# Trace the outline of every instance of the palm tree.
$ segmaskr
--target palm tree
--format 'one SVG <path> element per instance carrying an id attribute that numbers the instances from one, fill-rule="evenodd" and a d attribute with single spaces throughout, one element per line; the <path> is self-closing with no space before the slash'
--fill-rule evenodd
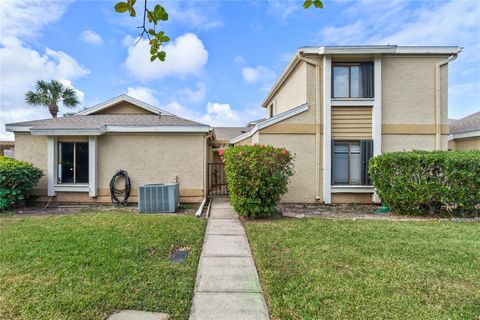
<path id="1" fill-rule="evenodd" d="M 56 118 L 58 113 L 58 103 L 61 102 L 66 108 L 74 108 L 78 106 L 80 102 L 74 89 L 63 85 L 60 81 L 54 80 L 49 82 L 42 80 L 38 80 L 35 85 L 35 90 L 29 90 L 25 95 L 25 102 L 31 105 L 39 105 L 47 107 L 53 118 Z"/>

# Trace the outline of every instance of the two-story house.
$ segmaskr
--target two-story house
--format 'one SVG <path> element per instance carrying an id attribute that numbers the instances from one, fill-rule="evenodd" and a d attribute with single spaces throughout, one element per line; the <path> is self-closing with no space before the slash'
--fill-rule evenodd
<path id="1" fill-rule="evenodd" d="M 268 144 L 286 147 L 295 154 L 295 173 L 290 182 L 288 194 L 283 198 L 283 202 L 312 203 L 316 202 L 333 203 L 355 202 L 360 203 L 378 201 L 368 176 L 368 161 L 370 157 L 386 152 L 408 150 L 448 150 L 448 63 L 455 60 L 462 47 L 387 46 L 350 46 L 304 47 L 297 51 L 262 103 L 267 119 L 257 124 L 249 131 L 231 139 L 233 145 L 254 144 Z"/>

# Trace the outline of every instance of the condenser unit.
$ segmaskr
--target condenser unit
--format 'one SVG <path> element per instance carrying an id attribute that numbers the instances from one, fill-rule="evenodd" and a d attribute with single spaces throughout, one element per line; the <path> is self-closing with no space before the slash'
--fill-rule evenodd
<path id="1" fill-rule="evenodd" d="M 169 183 L 167 184 L 148 184 L 139 186 L 138 199 L 138 206 L 139 212 L 145 213 L 164 212 L 176 212 L 179 205 L 179 183 Z"/>

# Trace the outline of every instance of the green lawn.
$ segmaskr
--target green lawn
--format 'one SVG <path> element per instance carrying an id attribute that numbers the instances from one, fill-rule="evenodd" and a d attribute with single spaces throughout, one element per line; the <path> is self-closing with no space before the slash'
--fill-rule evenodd
<path id="1" fill-rule="evenodd" d="M 124 212 L 110 212 L 100 213 L 90 212 L 75 215 L 19 218 L 15 217 L 0 217 L 0 319 L 103 319 L 117 309 L 136 309 L 169 313 L 173 319 L 188 319 L 198 260 L 200 253 L 206 221 L 192 216 L 154 215 L 142 215 Z M 191 248 L 187 261 L 182 264 L 171 262 L 169 256 L 173 246 L 186 246 Z"/>
<path id="2" fill-rule="evenodd" d="M 383 221 L 307 219 L 277 219 L 257 222 L 247 222 L 245 226 L 267 296 L 272 319 L 475 319 L 480 319 L 480 223 L 428 222 L 401 222 Z"/>

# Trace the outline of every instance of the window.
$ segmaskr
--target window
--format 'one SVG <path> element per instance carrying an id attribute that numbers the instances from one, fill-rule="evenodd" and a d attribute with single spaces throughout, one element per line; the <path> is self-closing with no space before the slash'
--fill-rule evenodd
<path id="1" fill-rule="evenodd" d="M 346 64 L 334 64 L 332 70 L 332 98 L 373 98 L 373 64 L 369 62 L 370 63 Z"/>
<path id="2" fill-rule="evenodd" d="M 332 185 L 370 185 L 371 183 L 368 174 L 368 160 L 372 157 L 373 151 L 373 140 L 349 141 L 342 141 L 334 140 L 332 144 Z"/>
<path id="3" fill-rule="evenodd" d="M 89 171 L 89 159 L 88 142 L 60 142 L 58 145 L 58 183 L 88 183 Z"/>

